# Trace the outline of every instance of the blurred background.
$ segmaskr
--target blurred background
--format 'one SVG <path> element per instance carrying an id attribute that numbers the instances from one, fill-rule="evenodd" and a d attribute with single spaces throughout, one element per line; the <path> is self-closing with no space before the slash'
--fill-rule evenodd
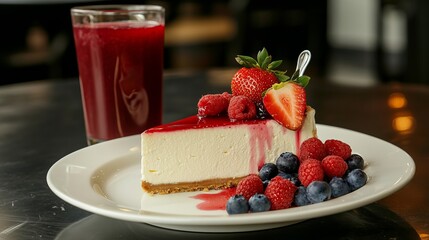
<path id="1" fill-rule="evenodd" d="M 151 4 L 158 4 L 166 7 L 165 69 L 206 69 L 230 67 L 239 68 L 234 58 L 237 54 L 256 56 L 257 51 L 265 46 L 273 58 L 286 60 L 283 69 L 288 69 L 290 74 L 294 71 L 297 57 L 302 50 L 309 49 L 312 53 L 312 61 L 308 69 L 313 77 L 342 84 L 362 86 L 394 81 L 427 84 L 429 72 L 429 1 L 419 0 L 305 0 L 298 1 L 250 0 L 188 0 L 138 1 L 126 1 L 126 3 Z M 78 76 L 70 18 L 70 7 L 78 5 L 116 3 L 125 4 L 123 1 L 43 0 L 0 0 L 0 17 L 3 27 L 0 39 L 0 85 L 51 78 L 72 78 Z"/>

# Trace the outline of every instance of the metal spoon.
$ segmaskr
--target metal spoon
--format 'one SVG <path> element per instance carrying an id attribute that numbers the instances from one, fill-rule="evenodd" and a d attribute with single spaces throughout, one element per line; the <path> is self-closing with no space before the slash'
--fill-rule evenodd
<path id="1" fill-rule="evenodd" d="M 303 75 L 305 70 L 311 59 L 311 53 L 309 50 L 305 50 L 301 52 L 298 58 L 297 63 L 296 69 L 291 78 L 291 79 L 295 79 L 302 76 Z"/>

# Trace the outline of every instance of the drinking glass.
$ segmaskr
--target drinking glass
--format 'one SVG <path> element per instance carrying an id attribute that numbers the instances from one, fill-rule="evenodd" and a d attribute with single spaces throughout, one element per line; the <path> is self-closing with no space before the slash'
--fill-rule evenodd
<path id="1" fill-rule="evenodd" d="M 163 59 L 164 49 L 165 13 L 164 7 L 153 5 L 95 5 L 89 6 L 72 7 L 71 12 L 75 45 L 77 58 L 87 140 L 89 145 L 107 140 L 141 133 L 148 128 L 161 124 L 162 116 Z"/>

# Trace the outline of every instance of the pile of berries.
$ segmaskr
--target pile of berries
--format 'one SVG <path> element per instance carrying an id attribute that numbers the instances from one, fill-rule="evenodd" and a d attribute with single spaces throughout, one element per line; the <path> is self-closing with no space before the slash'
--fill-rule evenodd
<path id="1" fill-rule="evenodd" d="M 366 184 L 368 178 L 364 170 L 364 160 L 359 154 L 352 154 L 352 149 L 348 144 L 342 141 L 334 139 L 329 139 L 323 142 L 319 138 L 314 137 L 308 139 L 301 144 L 298 155 L 288 152 L 282 153 L 278 158 L 275 163 L 265 163 L 260 169 L 258 175 L 254 174 L 247 177 L 240 181 L 237 186 L 235 195 L 228 199 L 226 206 L 226 211 L 230 214 L 265 211 L 283 209 L 317 203 L 342 196 L 358 189 Z"/>
<path id="2" fill-rule="evenodd" d="M 259 119 L 272 118 L 285 127 L 292 130 L 296 130 L 300 128 L 304 120 L 307 107 L 305 88 L 311 78 L 304 75 L 299 77 L 289 78 L 289 76 L 285 75 L 286 71 L 275 70 L 281 65 L 282 60 L 272 61 L 272 57 L 264 47 L 258 54 L 256 59 L 248 56 L 238 55 L 235 60 L 242 66 L 234 75 L 231 80 L 231 94 L 226 92 L 221 94 L 209 94 L 202 96 L 198 103 L 198 117 L 215 117 L 227 114 L 231 121 L 253 119 Z"/>

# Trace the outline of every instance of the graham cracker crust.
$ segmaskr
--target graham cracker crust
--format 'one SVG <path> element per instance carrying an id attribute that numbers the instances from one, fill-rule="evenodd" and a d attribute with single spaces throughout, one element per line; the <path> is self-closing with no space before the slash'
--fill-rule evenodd
<path id="1" fill-rule="evenodd" d="M 245 176 L 242 177 L 232 178 L 214 179 L 195 182 L 178 183 L 170 184 L 160 184 L 156 185 L 149 183 L 143 180 L 141 184 L 143 190 L 151 194 L 168 194 L 181 192 L 202 191 L 215 190 L 224 189 L 236 186 L 240 180 L 244 178 Z"/>

